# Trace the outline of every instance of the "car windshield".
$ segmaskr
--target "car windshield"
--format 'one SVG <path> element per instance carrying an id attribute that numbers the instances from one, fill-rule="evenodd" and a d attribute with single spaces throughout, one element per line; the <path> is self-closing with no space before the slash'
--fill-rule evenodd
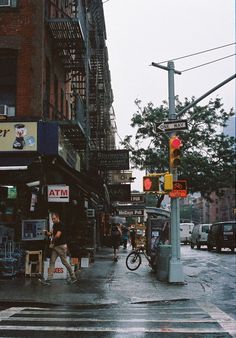
<path id="1" fill-rule="evenodd" d="M 202 232 L 206 232 L 204 233 L 208 232 L 209 226 L 202 226 Z"/>
<path id="2" fill-rule="evenodd" d="M 224 226 L 224 232 L 231 232 L 233 229 L 233 224 L 224 224 L 223 228 Z"/>

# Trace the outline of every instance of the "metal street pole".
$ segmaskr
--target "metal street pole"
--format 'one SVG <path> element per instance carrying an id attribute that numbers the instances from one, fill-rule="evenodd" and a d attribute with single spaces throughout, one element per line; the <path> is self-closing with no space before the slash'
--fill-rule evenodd
<path id="1" fill-rule="evenodd" d="M 169 283 L 184 283 L 184 278 L 183 269 L 180 257 L 180 217 L 179 198 L 171 198 L 171 257 L 169 267 Z M 169 60 L 167 67 L 152 62 L 152 66 L 154 66 L 168 71 L 168 87 L 169 107 L 169 111 L 168 116 L 169 120 L 177 120 L 177 115 L 175 111 L 175 101 L 174 78 L 174 74 L 180 74 L 182 73 L 174 69 L 174 62 Z M 177 168 L 170 168 L 170 172 L 172 173 L 174 182 L 178 179 Z M 171 132 L 171 136 L 175 136 L 175 132 Z"/>
<path id="2" fill-rule="evenodd" d="M 171 257 L 169 267 L 169 282 L 171 283 L 184 282 L 184 277 L 182 263 L 180 257 L 180 215 L 179 198 L 171 198 Z M 168 65 L 168 82 L 169 104 L 169 111 L 168 118 L 171 120 L 176 120 L 175 101 L 174 78 L 175 71 L 174 68 L 174 62 L 169 60 Z M 177 168 L 170 168 L 170 172 L 172 173 L 173 177 L 173 181 L 176 181 L 178 179 Z M 175 132 L 171 132 L 171 136 L 175 136 Z"/>

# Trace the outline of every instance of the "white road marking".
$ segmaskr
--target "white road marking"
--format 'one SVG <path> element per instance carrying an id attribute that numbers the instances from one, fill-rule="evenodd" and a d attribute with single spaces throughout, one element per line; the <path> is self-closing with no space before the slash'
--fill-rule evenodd
<path id="1" fill-rule="evenodd" d="M 26 308 L 24 307 L 13 307 L 0 311 L 0 321 L 3 320 L 7 319 L 12 316 L 20 312 Z"/>
<path id="2" fill-rule="evenodd" d="M 108 319 L 86 318 L 63 318 L 59 317 L 47 318 L 25 317 L 21 317 L 16 316 L 5 319 L 8 321 L 24 321 L 31 322 L 29 321 L 41 322 L 39 321 L 46 322 L 60 321 L 63 322 L 82 322 L 86 321 L 91 322 L 105 322 L 110 323 L 114 322 L 127 323 L 141 323 L 139 322 L 148 323 L 156 323 L 165 322 L 180 323 L 178 322 L 185 323 L 216 323 L 216 320 L 210 318 L 208 319 L 186 319 L 180 318 L 179 320 L 177 319 Z"/>
<path id="3" fill-rule="evenodd" d="M 143 332 L 153 333 L 160 332 L 165 332 L 188 333 L 219 333 L 219 329 L 215 328 L 186 328 L 153 328 L 149 329 L 144 327 L 138 327 L 140 328 L 134 327 L 122 328 L 118 327 L 114 328 L 102 327 L 95 327 L 91 328 L 85 327 L 78 327 L 56 326 L 18 326 L 4 325 L 0 327 L 3 330 L 7 330 L 30 331 L 55 331 L 86 332 L 113 332 L 120 333 Z M 227 332 L 220 331 L 221 334 Z"/>
<path id="4" fill-rule="evenodd" d="M 207 312 L 212 318 L 218 322 L 223 329 L 234 337 L 235 335 L 236 337 L 236 321 L 228 315 L 213 304 L 211 303 L 206 303 L 198 302 L 199 306 Z"/>

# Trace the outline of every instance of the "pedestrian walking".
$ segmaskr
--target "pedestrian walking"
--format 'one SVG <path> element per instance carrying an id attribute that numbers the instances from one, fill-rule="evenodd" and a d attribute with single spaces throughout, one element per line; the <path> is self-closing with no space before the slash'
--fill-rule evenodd
<path id="1" fill-rule="evenodd" d="M 53 212 L 55 213 L 52 213 L 52 218 L 53 224 L 52 231 L 49 231 L 45 230 L 45 234 L 50 237 L 51 241 L 49 246 L 51 250 L 50 262 L 49 264 L 48 279 L 46 280 L 42 280 L 42 284 L 46 285 L 50 285 L 53 279 L 53 274 L 55 267 L 55 262 L 58 256 L 59 257 L 60 257 L 62 263 L 66 268 L 70 276 L 70 282 L 73 283 L 77 282 L 77 279 L 74 272 L 73 271 L 71 265 L 68 263 L 67 258 L 67 251 L 68 251 L 65 225 L 61 222 L 59 214 L 57 212 Z"/>
<path id="2" fill-rule="evenodd" d="M 131 225 L 129 233 L 130 237 L 130 241 L 132 246 L 132 250 L 134 250 L 136 247 L 136 230 L 134 226 L 135 225 Z"/>
<path id="3" fill-rule="evenodd" d="M 113 250 L 114 256 L 113 258 L 116 263 L 118 260 L 118 256 L 117 256 L 121 240 L 122 232 L 120 226 L 120 224 L 116 222 L 113 222 L 111 226 L 111 238 Z"/>
<path id="4" fill-rule="evenodd" d="M 128 248 L 127 247 L 128 240 L 129 236 L 129 230 L 127 226 L 125 225 L 123 225 L 122 228 L 122 244 L 124 249 Z"/>

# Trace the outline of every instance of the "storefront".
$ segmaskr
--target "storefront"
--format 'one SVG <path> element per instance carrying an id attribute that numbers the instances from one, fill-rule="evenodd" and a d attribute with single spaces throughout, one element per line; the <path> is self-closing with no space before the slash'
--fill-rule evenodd
<path id="1" fill-rule="evenodd" d="M 66 225 L 73 257 L 87 248 L 96 250 L 96 246 L 100 244 L 100 230 L 101 215 L 104 211 L 104 207 L 107 203 L 104 190 L 104 183 L 98 177 L 93 178 L 81 172 L 83 157 L 82 153 L 78 152 L 71 144 L 74 140 L 76 131 L 72 133 L 72 142 L 66 135 L 64 126 L 55 122 L 0 122 L 0 247 L 2 251 L 10 251 L 9 246 L 19 245 L 25 250 L 39 250 L 44 248 L 44 238 L 41 231 L 46 227 L 50 227 L 50 212 L 59 211 L 62 220 Z"/>

